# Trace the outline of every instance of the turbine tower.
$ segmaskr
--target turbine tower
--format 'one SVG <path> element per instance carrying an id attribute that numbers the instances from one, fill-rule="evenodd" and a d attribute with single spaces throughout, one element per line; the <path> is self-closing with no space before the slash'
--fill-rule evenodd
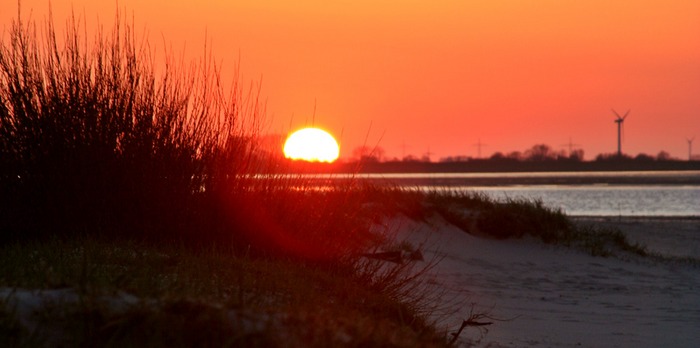
<path id="1" fill-rule="evenodd" d="M 620 116 L 613 108 L 612 110 L 614 114 L 615 114 L 617 118 L 614 122 L 617 123 L 618 143 L 617 141 L 618 146 L 617 155 L 618 153 L 618 158 L 622 158 L 621 143 L 621 137 L 622 133 L 621 130 L 623 126 L 623 123 L 628 115 L 630 111 L 629 109 L 627 112 L 623 115 L 625 116 Z"/>
<path id="2" fill-rule="evenodd" d="M 688 138 L 686 139 L 688 143 L 688 160 L 691 161 L 692 161 L 692 144 L 694 140 L 694 136 L 693 138 Z"/>

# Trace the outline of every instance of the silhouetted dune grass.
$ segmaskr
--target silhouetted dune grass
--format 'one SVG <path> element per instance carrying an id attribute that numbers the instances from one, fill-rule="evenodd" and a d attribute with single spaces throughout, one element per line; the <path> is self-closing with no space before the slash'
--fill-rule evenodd
<path id="1" fill-rule="evenodd" d="M 180 217 L 187 215 L 193 192 L 201 186 L 208 157 L 212 155 L 221 134 L 232 137 L 231 130 L 214 124 L 216 117 L 228 117 L 223 106 L 210 89 L 206 68 L 181 72 L 170 66 L 160 75 L 147 62 L 147 52 L 142 52 L 129 28 L 115 27 L 111 37 L 97 36 L 94 45 L 79 35 L 80 24 L 71 20 L 63 47 L 50 20 L 39 33 L 34 23 L 13 22 L 9 42 L 4 43 L 0 52 L 0 72 L 2 76 L 0 126 L 3 192 L 9 199 L 3 199 L 3 208 L 12 210 L 12 219 L 3 219 L 4 231 L 13 230 L 17 237 L 48 232 L 64 234 L 98 230 L 102 233 L 127 233 L 146 226 L 150 234 L 178 226 Z"/>
<path id="2" fill-rule="evenodd" d="M 229 93 L 221 86 L 217 68 L 207 57 L 196 65 L 175 64 L 169 56 L 159 72 L 142 42 L 136 42 L 131 27 L 117 25 L 110 35 L 97 35 L 94 41 L 80 35 L 80 23 L 71 19 L 65 41 L 60 39 L 50 20 L 39 30 L 35 23 L 14 22 L 0 52 L 0 185 L 3 215 L 0 223 L 4 240 L 45 235 L 95 234 L 129 236 L 143 238 L 188 238 L 192 227 L 211 217 L 205 209 L 218 191 L 233 194 L 250 187 L 244 177 L 267 164 L 256 151 L 255 138 L 262 109 L 255 93 L 245 95 L 235 84 Z"/>

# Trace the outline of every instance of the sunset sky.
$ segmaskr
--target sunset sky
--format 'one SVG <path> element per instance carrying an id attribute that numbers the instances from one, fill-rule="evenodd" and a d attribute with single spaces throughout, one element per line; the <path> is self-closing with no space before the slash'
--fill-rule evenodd
<path id="1" fill-rule="evenodd" d="M 674 157 L 687 158 L 687 138 L 695 136 L 694 153 L 700 152 L 700 1 L 520 0 L 402 1 L 360 0 L 348 1 L 224 0 L 190 1 L 121 0 L 117 1 L 52 1 L 55 22 L 61 27 L 72 8 L 91 25 L 110 22 L 118 8 L 134 20 L 136 31 L 155 47 L 166 42 L 176 51 L 185 50 L 189 56 L 200 57 L 208 38 L 216 60 L 231 68 L 239 61 L 243 81 L 261 82 L 268 116 L 265 132 L 284 133 L 314 123 L 335 135 L 341 144 L 341 156 L 349 156 L 358 145 L 381 146 L 388 157 L 419 156 L 431 151 L 433 161 L 448 156 L 477 156 L 476 142 L 483 142 L 482 155 L 523 150 L 541 142 L 563 150 L 570 139 L 584 149 L 587 159 L 616 151 L 617 132 L 611 107 L 622 113 L 631 108 L 625 127 L 623 151 L 628 154 L 670 152 Z M 49 0 L 26 0 L 22 1 L 23 17 L 46 18 Z M 0 17 L 5 33 L 17 11 L 17 2 L 6 0 L 0 6 Z"/>

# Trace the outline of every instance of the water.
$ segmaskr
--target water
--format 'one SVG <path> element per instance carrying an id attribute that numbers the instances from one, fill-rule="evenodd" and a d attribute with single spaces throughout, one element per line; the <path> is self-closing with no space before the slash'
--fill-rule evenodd
<path id="1" fill-rule="evenodd" d="M 545 206 L 561 210 L 571 216 L 674 216 L 678 217 L 693 216 L 700 216 L 700 186 L 630 185 L 535 185 L 531 186 L 485 187 L 455 186 L 449 189 L 461 191 L 481 192 L 500 201 L 511 199 L 541 200 Z M 424 185 L 423 189 L 433 188 Z"/>
<path id="2" fill-rule="evenodd" d="M 484 193 L 488 196 L 500 201 L 511 199 L 541 200 L 545 206 L 561 210 L 571 216 L 635 216 L 658 217 L 700 217 L 700 171 L 670 171 L 668 172 L 587 172 L 565 173 L 472 173 L 410 174 L 406 173 L 392 174 L 366 174 L 361 177 L 366 179 L 392 181 L 401 186 L 417 188 L 421 190 L 449 190 Z"/>

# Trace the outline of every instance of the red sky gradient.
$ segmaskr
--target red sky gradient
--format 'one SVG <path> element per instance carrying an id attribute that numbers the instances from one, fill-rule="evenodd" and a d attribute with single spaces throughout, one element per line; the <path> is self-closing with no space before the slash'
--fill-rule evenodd
<path id="1" fill-rule="evenodd" d="M 351 156 L 353 149 L 364 144 L 383 147 L 388 157 L 401 157 L 404 153 L 420 157 L 429 150 L 434 161 L 446 156 L 476 156 L 479 138 L 485 145 L 481 153 L 521 151 L 541 142 L 562 150 L 570 138 L 585 151 L 587 159 L 616 151 L 616 127 L 611 107 L 622 113 L 631 108 L 625 127 L 624 153 L 635 155 L 641 152 L 655 155 L 663 149 L 678 158 L 687 158 L 687 137 L 697 136 L 693 152 L 700 152 L 700 1 L 520 0 L 402 1 L 297 1 L 231 0 L 189 1 L 119 0 L 119 8 L 133 18 L 137 32 L 155 46 L 168 42 L 177 53 L 184 49 L 192 57 L 202 56 L 206 36 L 218 61 L 231 69 L 239 59 L 243 81 L 261 82 L 269 117 L 265 131 L 282 134 L 311 123 L 315 105 L 315 124 L 333 133 L 341 143 L 341 156 Z M 72 1 L 52 1 L 54 17 L 60 28 L 71 9 L 87 19 L 89 28 L 99 22 L 110 23 L 118 6 L 113 2 L 78 0 Z M 41 20 L 46 16 L 49 0 L 24 0 L 22 16 Z M 0 17 L 5 33 L 17 11 L 17 4 L 7 0 L 0 8 Z"/>

